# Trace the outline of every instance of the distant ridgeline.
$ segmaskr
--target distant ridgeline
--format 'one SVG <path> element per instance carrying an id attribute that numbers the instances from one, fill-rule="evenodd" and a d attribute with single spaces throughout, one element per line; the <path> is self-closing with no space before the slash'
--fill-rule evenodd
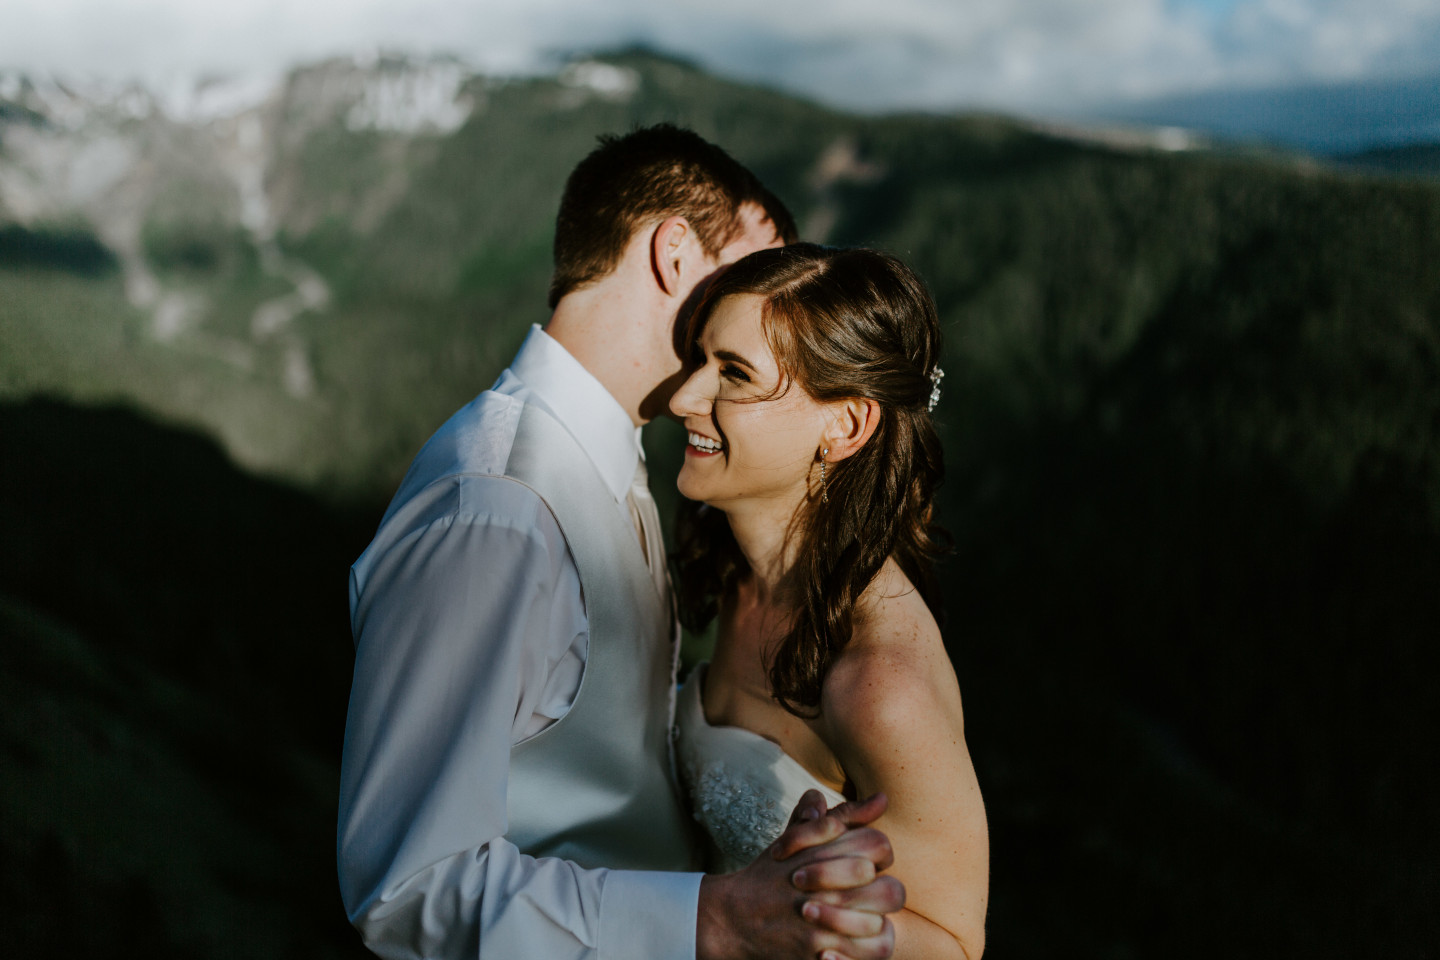
<path id="1" fill-rule="evenodd" d="M 995 839 L 991 940 L 1007 956 L 1191 956 L 1243 942 L 1258 956 L 1420 956 L 1440 938 L 1433 904 L 1440 846 L 1433 800 L 1440 785 L 1440 717 L 1419 662 L 1440 628 L 1440 183 L 1326 168 L 1310 160 L 1061 139 L 995 117 L 855 116 L 709 76 L 685 64 L 639 53 L 571 66 L 555 77 L 502 82 L 465 75 L 449 63 L 335 61 L 299 70 L 267 97 L 220 112 L 156 103 L 137 92 L 96 100 L 27 82 L 0 110 L 0 398 L 57 397 L 82 405 L 120 403 L 214 437 L 240 468 L 295 484 L 330 502 L 381 505 L 430 431 L 495 377 L 544 308 L 553 217 L 566 173 L 601 134 L 668 119 L 724 144 L 793 207 L 807 239 L 881 247 L 910 261 L 929 282 L 946 325 L 945 394 L 938 409 L 950 470 L 939 507 L 958 544 L 947 564 L 948 627 Z M 680 441 L 662 426 L 651 438 L 662 500 Z M 64 621 L 55 589 L 0 584 Z"/>

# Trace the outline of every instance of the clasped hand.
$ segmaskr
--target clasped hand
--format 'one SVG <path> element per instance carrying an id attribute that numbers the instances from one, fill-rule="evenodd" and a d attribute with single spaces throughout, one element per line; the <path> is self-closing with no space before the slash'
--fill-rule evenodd
<path id="1" fill-rule="evenodd" d="M 798 803 L 783 834 L 754 863 L 737 872 L 702 879 L 696 955 L 701 960 L 754 960 L 759 957 L 786 960 L 886 960 L 894 950 L 894 929 L 887 915 L 903 908 L 905 895 L 902 883 L 881 873 L 894 862 L 888 837 L 868 825 L 884 813 L 887 798 L 881 793 L 861 803 L 847 802 L 827 811 L 822 794 L 812 789 Z"/>

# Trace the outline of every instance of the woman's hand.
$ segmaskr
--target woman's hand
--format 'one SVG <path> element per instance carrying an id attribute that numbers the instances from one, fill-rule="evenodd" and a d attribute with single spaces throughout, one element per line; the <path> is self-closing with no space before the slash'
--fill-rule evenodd
<path id="1" fill-rule="evenodd" d="M 886 960 L 894 950 L 894 927 L 885 915 L 902 909 L 905 890 L 896 878 L 880 875 L 894 861 L 888 837 L 868 825 L 884 813 L 888 800 L 880 794 L 862 803 L 845 803 L 827 812 L 822 794 L 811 789 L 796 806 L 786 830 L 755 862 L 735 873 L 703 878 L 696 955 L 703 960 L 746 960 L 764 958 L 811 960 L 818 956 L 856 960 Z"/>

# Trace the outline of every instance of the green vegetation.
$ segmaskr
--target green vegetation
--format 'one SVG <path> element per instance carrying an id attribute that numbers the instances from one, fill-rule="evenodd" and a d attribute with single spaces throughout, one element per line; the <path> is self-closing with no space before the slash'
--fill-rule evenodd
<path id="1" fill-rule="evenodd" d="M 152 220 L 142 232 L 143 249 L 147 262 L 159 272 L 167 274 L 211 274 L 224 270 L 233 270 L 242 264 L 249 266 L 256 261 L 255 251 L 245 234 L 219 220 L 200 222 L 192 220 L 164 223 Z"/>
<path id="2" fill-rule="evenodd" d="M 64 271 L 84 276 L 98 276 L 116 268 L 115 256 L 86 229 L 74 227 L 28 229 L 15 224 L 0 226 L 0 268 L 46 268 Z"/>

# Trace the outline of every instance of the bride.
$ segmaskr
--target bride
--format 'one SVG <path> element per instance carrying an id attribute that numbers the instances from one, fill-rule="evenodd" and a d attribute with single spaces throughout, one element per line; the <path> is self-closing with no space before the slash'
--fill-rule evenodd
<path id="1" fill-rule="evenodd" d="M 690 435 L 678 487 L 688 500 L 677 534 L 677 589 L 683 622 L 697 632 L 719 617 L 713 661 L 696 669 L 679 696 L 677 756 L 695 815 L 711 835 L 711 869 L 725 873 L 748 863 L 780 835 L 788 812 L 805 791 L 818 788 L 831 805 L 883 791 L 889 807 L 874 825 L 889 836 L 908 905 L 894 916 L 895 957 L 978 958 L 983 949 L 988 877 L 988 842 L 982 801 L 964 738 L 960 692 L 936 622 L 939 598 L 932 567 L 938 531 L 931 523 L 931 499 L 943 467 L 931 413 L 939 392 L 939 329 L 935 309 L 920 280 L 898 260 L 876 252 L 798 244 L 757 252 L 735 264 L 714 281 L 689 323 L 690 373 L 670 404 Z M 813 918 L 828 909 L 819 895 L 802 908 Z"/>

